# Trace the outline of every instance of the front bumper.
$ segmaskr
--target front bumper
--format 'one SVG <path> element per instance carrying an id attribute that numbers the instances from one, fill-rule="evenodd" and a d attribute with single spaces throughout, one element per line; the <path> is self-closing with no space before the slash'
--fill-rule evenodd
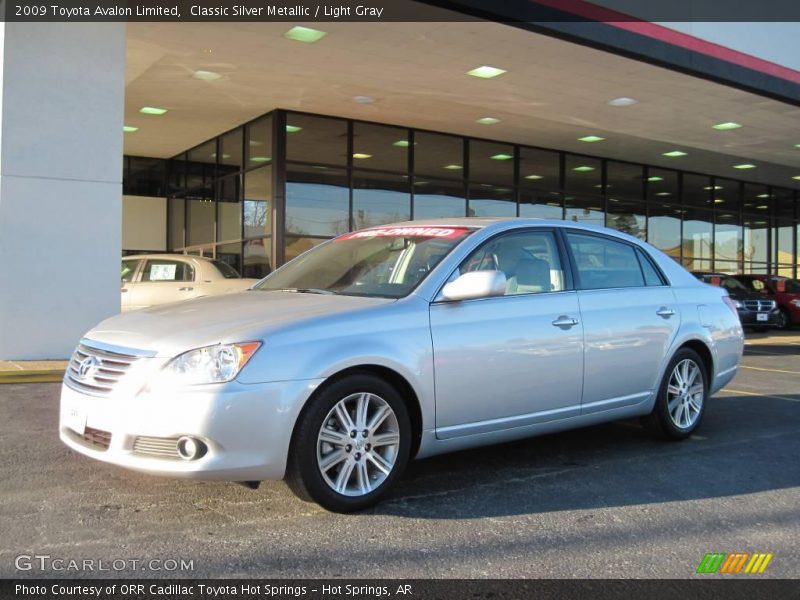
<path id="1" fill-rule="evenodd" d="M 740 320 L 743 326 L 752 327 L 775 327 L 778 325 L 779 315 L 779 311 L 777 308 L 769 312 L 765 311 L 759 312 L 739 309 L 738 312 Z"/>
<path id="2" fill-rule="evenodd" d="M 100 397 L 86 395 L 62 384 L 59 433 L 61 440 L 72 449 L 92 458 L 146 473 L 209 480 L 252 481 L 283 478 L 294 424 L 302 406 L 322 380 L 306 380 L 246 385 L 235 382 L 154 393 Z M 200 440 L 209 448 L 201 458 L 185 461 L 176 451 L 178 438 L 187 435 Z"/>

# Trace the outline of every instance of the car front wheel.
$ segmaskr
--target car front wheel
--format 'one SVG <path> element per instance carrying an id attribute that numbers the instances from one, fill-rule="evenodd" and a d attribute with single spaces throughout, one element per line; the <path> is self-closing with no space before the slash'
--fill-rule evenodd
<path id="1" fill-rule="evenodd" d="M 403 400 L 394 388 L 382 379 L 368 374 L 359 374 L 346 377 L 325 387 L 310 402 L 300 417 L 293 438 L 286 478 L 287 483 L 294 493 L 304 500 L 311 500 L 334 512 L 348 512 L 365 508 L 375 504 L 383 497 L 402 473 L 408 461 L 410 449 L 411 427 L 407 409 Z"/>
<path id="2" fill-rule="evenodd" d="M 661 383 L 653 410 L 643 421 L 646 427 L 661 437 L 668 439 L 679 440 L 689 437 L 699 426 L 704 414 L 709 385 L 705 366 L 697 353 L 689 348 L 682 348 L 672 357 Z"/>
<path id="3" fill-rule="evenodd" d="M 776 325 L 778 329 L 788 329 L 791 325 L 791 317 L 787 310 L 780 308 L 779 314 Z"/>

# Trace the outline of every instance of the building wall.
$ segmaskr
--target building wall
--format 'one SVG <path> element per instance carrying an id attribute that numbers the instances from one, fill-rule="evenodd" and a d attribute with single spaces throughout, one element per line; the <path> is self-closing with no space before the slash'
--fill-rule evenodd
<path id="1" fill-rule="evenodd" d="M 153 197 L 129 195 L 124 195 L 122 207 L 122 251 L 142 251 L 163 252 L 167 250 L 167 200 L 163 197 Z"/>

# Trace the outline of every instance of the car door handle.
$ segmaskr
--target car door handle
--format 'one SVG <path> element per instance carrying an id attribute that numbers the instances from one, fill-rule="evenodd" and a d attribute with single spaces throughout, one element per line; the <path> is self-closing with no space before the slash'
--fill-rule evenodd
<path id="1" fill-rule="evenodd" d="M 676 314 L 674 310 L 667 307 L 662 307 L 655 313 L 665 319 L 667 319 Z"/>
<path id="2" fill-rule="evenodd" d="M 192 287 L 183 287 L 179 288 L 179 291 L 193 291 L 194 288 Z"/>
<path id="3" fill-rule="evenodd" d="M 562 315 L 552 322 L 552 325 L 561 328 L 568 329 L 578 324 L 579 321 L 577 319 L 564 315 Z"/>

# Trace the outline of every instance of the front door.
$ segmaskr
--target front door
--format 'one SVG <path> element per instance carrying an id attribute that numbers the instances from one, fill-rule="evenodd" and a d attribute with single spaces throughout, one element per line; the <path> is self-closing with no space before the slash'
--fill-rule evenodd
<path id="1" fill-rule="evenodd" d="M 504 271 L 507 281 L 506 295 L 458 302 L 436 301 L 429 308 L 434 353 L 437 437 L 444 439 L 512 428 L 574 416 L 580 413 L 583 364 L 583 336 L 576 291 L 566 289 L 563 264 L 554 232 L 541 229 L 503 234 L 485 243 L 460 266 L 459 272 L 486 269 Z"/>

